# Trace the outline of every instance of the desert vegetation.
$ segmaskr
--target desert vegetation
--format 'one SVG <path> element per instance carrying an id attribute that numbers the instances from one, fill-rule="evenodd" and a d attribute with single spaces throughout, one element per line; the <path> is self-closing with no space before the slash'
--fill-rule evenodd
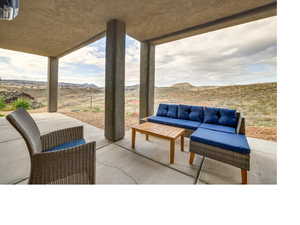
<path id="1" fill-rule="evenodd" d="M 6 98 L 0 95 L 0 111 L 11 111 L 19 108 L 23 108 L 27 110 L 31 109 L 32 103 L 31 101 L 25 98 L 17 98 L 13 101 L 10 101 Z M 1 113 L 0 112 L 0 117 L 2 117 L 5 115 Z M 1 95 L 1 91 L 0 93 Z"/>
<path id="2" fill-rule="evenodd" d="M 243 113 L 246 118 L 247 126 L 246 131 L 248 136 L 260 138 L 268 140 L 276 141 L 277 137 L 276 127 L 277 121 L 277 83 L 267 83 L 246 85 L 195 87 L 186 82 L 168 87 L 155 87 L 155 110 L 160 103 L 170 103 L 220 107 L 235 109 Z M 99 88 L 87 86 L 82 87 L 69 85 L 64 85 L 59 87 L 59 112 L 78 119 L 100 128 L 104 128 L 104 114 L 105 110 L 104 105 L 105 101 L 104 88 Z M 46 112 L 47 108 L 47 95 L 46 86 L 42 84 L 36 85 L 24 85 L 0 84 L 0 98 L 2 92 L 18 92 L 27 94 L 33 98 L 27 98 L 31 113 L 42 112 Z M 139 86 L 126 87 L 125 104 L 126 128 L 128 129 L 134 124 L 138 122 L 139 100 Z M 17 106 L 11 103 L 9 104 L 15 107 L 11 108 L 6 106 L 0 110 L 0 114 L 4 115 Z M 0 109 L 1 107 L 1 99 L 0 101 Z M 5 99 L 3 101 L 5 105 Z"/>

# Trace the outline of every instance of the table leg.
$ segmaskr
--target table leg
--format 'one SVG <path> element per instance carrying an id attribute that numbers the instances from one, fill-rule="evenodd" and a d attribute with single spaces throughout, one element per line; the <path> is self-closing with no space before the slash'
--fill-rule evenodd
<path id="1" fill-rule="evenodd" d="M 241 169 L 242 183 L 243 184 L 247 184 L 247 170 L 243 169 Z"/>
<path id="2" fill-rule="evenodd" d="M 136 129 L 134 128 L 132 128 L 132 147 L 134 150 L 135 146 L 136 132 Z"/>
<path id="3" fill-rule="evenodd" d="M 146 135 L 146 139 L 148 142 L 149 138 L 149 135 L 147 133 Z"/>
<path id="4" fill-rule="evenodd" d="M 194 152 L 190 152 L 190 155 L 189 164 L 192 165 L 195 157 L 195 153 Z"/>
<path id="5" fill-rule="evenodd" d="M 174 164 L 175 149 L 175 140 L 171 139 L 173 140 L 170 140 L 170 164 Z"/>
<path id="6" fill-rule="evenodd" d="M 182 135 L 181 138 L 181 150 L 183 153 L 184 149 L 184 135 Z"/>

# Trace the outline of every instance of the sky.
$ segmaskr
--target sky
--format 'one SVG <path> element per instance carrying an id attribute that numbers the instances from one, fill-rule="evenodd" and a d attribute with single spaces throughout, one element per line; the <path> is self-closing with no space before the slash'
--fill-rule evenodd
<path id="1" fill-rule="evenodd" d="M 197 86 L 245 84 L 267 82 L 276 82 L 277 39 L 276 34 L 276 17 L 269 18 L 191 37 L 155 46 L 156 50 L 155 62 L 156 66 L 155 73 L 155 86 L 170 86 L 176 83 L 187 82 Z M 64 57 L 59 60 L 59 82 L 80 83 L 93 83 L 99 86 L 104 86 L 105 80 L 105 38 L 101 39 Z M 40 56 L 8 50 L 0 49 L 0 77 L 3 79 L 16 79 L 46 81 L 47 77 L 47 57 Z M 126 35 L 126 52 L 125 79 L 126 85 L 132 85 L 139 84 L 139 68 L 140 46 L 139 42 Z"/>

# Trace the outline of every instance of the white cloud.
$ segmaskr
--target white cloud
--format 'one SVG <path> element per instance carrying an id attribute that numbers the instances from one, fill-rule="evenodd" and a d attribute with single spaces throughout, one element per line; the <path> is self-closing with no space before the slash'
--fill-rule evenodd
<path id="1" fill-rule="evenodd" d="M 131 85 L 138 84 L 140 80 L 139 78 L 140 76 L 140 45 L 138 41 L 134 41 L 133 43 L 128 46 L 126 46 L 126 51 L 125 70 L 125 74 L 126 85 Z"/>
<path id="2" fill-rule="evenodd" d="M 61 67 L 65 69 L 74 71 L 75 75 L 77 75 L 76 82 L 83 83 L 88 82 L 92 83 L 96 83 L 97 85 L 104 86 L 105 82 L 105 52 L 98 49 L 95 45 L 85 47 L 74 52 L 62 58 L 60 62 Z M 125 81 L 126 79 L 126 85 L 131 85 L 139 83 L 139 70 L 140 50 L 140 46 L 138 41 L 134 41 L 126 46 L 125 70 L 126 76 Z M 95 72 L 95 75 L 92 77 L 86 77 L 84 73 L 80 72 L 81 74 L 77 73 L 75 68 L 77 64 L 86 65 L 93 65 L 99 67 L 99 72 Z M 66 83 L 71 81 L 65 80 Z M 100 41 L 97 45 L 101 45 Z M 131 41 L 132 39 L 128 37 Z M 82 76 L 79 78 L 80 74 Z M 63 73 L 62 78 L 63 80 Z"/>
<path id="3" fill-rule="evenodd" d="M 46 80 L 47 66 L 47 58 L 31 54 L 24 53 L 13 51 L 8 50 L 0 49 L 0 77 L 7 79 L 19 79 L 42 80 Z"/>
<path id="4" fill-rule="evenodd" d="M 74 64 L 78 64 L 95 65 L 102 68 L 105 67 L 105 54 L 102 52 L 97 50 L 97 48 L 93 46 L 87 46 L 85 47 L 80 49 L 68 55 L 67 55 L 60 59 L 61 66 L 66 66 Z"/>
<path id="5" fill-rule="evenodd" d="M 216 85 L 242 83 L 249 83 L 265 81 L 276 81 L 276 17 L 265 19 L 241 25 L 180 40 L 160 45 L 156 47 L 156 85 L 168 85 L 180 82 L 189 82 L 198 85 Z M 255 71 L 260 70 L 260 72 Z"/>
<path id="6" fill-rule="evenodd" d="M 215 85 L 275 81 L 276 77 L 276 17 L 266 19 L 257 21 L 176 41 L 156 46 L 156 86 L 165 86 L 180 82 L 189 82 L 196 85 Z M 105 41 L 100 41 L 76 51 L 60 59 L 60 63 L 59 80 L 64 82 L 83 83 L 94 83 L 103 86 L 105 81 L 105 51 L 99 49 L 105 49 Z M 0 49 L 0 78 L 9 79 L 47 80 L 47 58 L 29 54 Z M 139 42 L 128 37 L 126 49 L 126 85 L 139 84 L 139 74 L 140 46 Z"/>

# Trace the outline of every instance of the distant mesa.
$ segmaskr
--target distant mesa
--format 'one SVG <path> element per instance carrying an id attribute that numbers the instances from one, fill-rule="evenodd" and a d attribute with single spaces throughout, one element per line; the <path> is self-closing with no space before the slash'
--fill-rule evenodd
<path id="1" fill-rule="evenodd" d="M 2 80 L 4 79 L 0 80 L 0 84 L 4 84 L 16 86 L 28 86 L 34 88 L 39 88 L 47 86 L 47 82 L 45 81 L 39 81 L 19 80 Z M 104 90 L 104 87 L 100 87 L 96 85 L 91 83 L 76 84 L 72 83 L 60 82 L 58 84 L 59 87 L 64 88 L 76 88 L 91 89 L 95 89 Z M 135 85 L 127 86 L 125 88 L 126 91 L 131 91 L 140 89 L 139 88 L 139 84 Z"/>
<path id="2" fill-rule="evenodd" d="M 47 84 L 47 82 L 43 81 L 38 81 L 20 80 L 5 80 L 0 80 L 0 81 L 3 85 L 4 83 L 18 86 L 25 86 L 23 85 L 30 86 L 46 86 Z M 68 88 L 75 88 L 73 87 L 80 88 L 94 88 L 96 89 L 101 88 L 97 86 L 97 85 L 89 83 L 79 84 L 69 83 L 63 82 L 59 82 L 58 85 L 59 87 Z"/>
<path id="3" fill-rule="evenodd" d="M 94 89 L 101 88 L 97 86 L 97 85 L 89 83 L 79 84 L 67 83 L 63 82 L 59 82 L 59 87 L 69 88 L 71 87 L 86 88 L 96 88 Z"/>
<path id="4" fill-rule="evenodd" d="M 127 91 L 138 90 L 140 85 L 138 84 L 136 85 L 126 86 L 125 89 Z"/>
<path id="5" fill-rule="evenodd" d="M 182 82 L 184 83 L 177 83 L 172 86 L 172 87 L 177 88 L 191 88 L 196 87 L 191 84 L 187 82 Z"/>

